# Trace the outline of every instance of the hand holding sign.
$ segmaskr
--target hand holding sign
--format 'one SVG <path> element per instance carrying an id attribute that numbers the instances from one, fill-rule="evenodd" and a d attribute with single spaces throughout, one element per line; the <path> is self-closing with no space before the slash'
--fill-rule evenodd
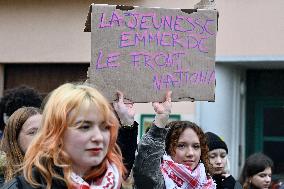
<path id="1" fill-rule="evenodd" d="M 122 125 L 132 125 L 134 121 L 135 109 L 134 111 L 133 103 L 131 102 L 124 102 L 124 96 L 122 92 L 121 91 L 117 91 L 118 101 L 113 103 L 114 108 L 116 112 L 117 113 L 119 118 Z"/>
<path id="2" fill-rule="evenodd" d="M 161 102 L 153 102 L 152 105 L 156 113 L 154 124 L 159 127 L 162 128 L 164 128 L 165 127 L 167 123 L 169 118 L 169 114 L 171 113 L 172 104 L 171 101 L 171 97 L 172 91 L 167 91 L 165 98 L 165 101 L 160 103 Z"/>

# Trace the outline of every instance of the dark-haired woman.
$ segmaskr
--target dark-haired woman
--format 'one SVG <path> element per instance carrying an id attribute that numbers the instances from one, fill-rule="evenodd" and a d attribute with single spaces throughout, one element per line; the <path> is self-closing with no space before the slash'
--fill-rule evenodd
<path id="1" fill-rule="evenodd" d="M 240 177 L 240 181 L 243 186 L 244 189 L 267 189 L 270 187 L 271 183 L 271 178 L 273 166 L 273 162 L 269 157 L 262 153 L 256 153 L 251 155 L 247 158 Z"/>

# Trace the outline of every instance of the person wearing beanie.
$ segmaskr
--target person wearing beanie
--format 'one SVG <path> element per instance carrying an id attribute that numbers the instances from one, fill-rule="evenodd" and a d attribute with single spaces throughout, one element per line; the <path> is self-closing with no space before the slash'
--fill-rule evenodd
<path id="1" fill-rule="evenodd" d="M 217 189 L 238 189 L 242 188 L 241 184 L 234 179 L 232 175 L 229 174 L 228 167 L 229 167 L 228 160 L 228 148 L 225 142 L 217 135 L 211 132 L 206 132 L 208 133 L 205 133 L 207 141 L 207 143 L 209 151 L 208 155 L 209 157 L 209 161 L 212 166 L 213 172 L 213 178 L 215 182 L 217 185 Z"/>

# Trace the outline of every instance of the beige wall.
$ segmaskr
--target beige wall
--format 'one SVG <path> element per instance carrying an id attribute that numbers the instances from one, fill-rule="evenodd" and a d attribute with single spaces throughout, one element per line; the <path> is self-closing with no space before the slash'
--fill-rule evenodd
<path id="1" fill-rule="evenodd" d="M 21 62 L 90 62 L 90 34 L 83 32 L 84 24 L 88 10 L 88 7 L 92 1 L 67 0 L 69 1 L 57 0 L 42 1 L 34 0 L 10 0 L 8 1 L 0 0 L 0 39 L 1 43 L 0 48 L 0 63 Z M 252 0 L 248 1 L 240 0 L 217 0 L 217 7 L 220 13 L 219 26 L 219 30 L 217 38 L 217 56 L 284 56 L 284 16 L 282 8 L 284 7 L 284 0 L 278 0 L 269 1 L 261 0 Z M 175 0 L 158 0 L 154 1 L 150 0 L 132 1 L 105 1 L 97 1 L 97 3 L 127 4 L 145 6 L 183 8 L 192 8 L 197 1 Z"/>
<path id="2" fill-rule="evenodd" d="M 0 62 L 8 63 L 11 62 L 89 62 L 90 58 L 90 33 L 83 33 L 84 21 L 86 19 L 88 8 L 90 1 L 75 1 L 70 0 L 66 1 L 54 0 L 47 1 L 29 0 L 16 0 L 6 1 L 2 0 L 0 3 L 0 25 L 1 31 L 0 39 L 1 43 L 0 52 Z"/>
<path id="3" fill-rule="evenodd" d="M 263 0 L 217 0 L 217 7 L 220 13 L 219 28 L 217 39 L 217 56 L 284 56 L 284 16 L 283 12 L 284 2 L 283 0 L 275 0 L 271 1 Z"/>

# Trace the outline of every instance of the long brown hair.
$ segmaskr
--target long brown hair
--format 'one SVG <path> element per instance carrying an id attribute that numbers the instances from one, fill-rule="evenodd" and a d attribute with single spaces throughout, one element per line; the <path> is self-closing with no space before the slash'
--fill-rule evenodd
<path id="1" fill-rule="evenodd" d="M 175 154 L 175 150 L 177 147 L 178 143 L 178 139 L 185 129 L 189 128 L 193 130 L 197 135 L 199 139 L 200 143 L 201 151 L 201 155 L 200 159 L 204 164 L 207 175 L 212 175 L 212 169 L 210 165 L 208 155 L 209 149 L 208 149 L 206 137 L 204 133 L 201 128 L 196 125 L 195 123 L 188 121 L 174 121 L 169 123 L 166 127 L 170 127 L 166 137 L 166 146 L 165 151 L 166 149 L 167 154 L 171 155 L 171 156 Z"/>
<path id="2" fill-rule="evenodd" d="M 64 151 L 63 144 L 63 135 L 68 126 L 75 120 L 75 117 L 70 117 L 70 112 L 74 110 L 75 112 L 78 111 L 82 104 L 87 104 L 95 106 L 103 116 L 106 122 L 110 127 L 110 141 L 106 158 L 97 166 L 83 176 L 84 180 L 93 180 L 102 175 L 106 170 L 108 161 L 115 164 L 119 171 L 121 180 L 125 173 L 125 169 L 123 165 L 121 153 L 116 143 L 119 125 L 118 121 L 114 115 L 113 111 L 108 102 L 96 89 L 82 84 L 72 84 L 68 83 L 62 85 L 53 91 L 49 97 L 45 106 L 43 113 L 42 127 L 36 138 L 33 141 L 25 156 L 25 161 L 23 169 L 25 179 L 34 187 L 38 187 L 40 184 L 32 177 L 32 169 L 33 167 L 37 168 L 46 181 L 47 185 L 47 189 L 51 189 L 52 178 L 57 178 L 67 183 L 68 188 L 70 188 L 71 179 L 70 177 L 72 170 L 71 168 L 72 162 L 68 154 Z M 63 168 L 64 178 L 55 170 L 55 166 Z"/>
<path id="3" fill-rule="evenodd" d="M 21 149 L 18 143 L 18 138 L 21 131 L 22 127 L 27 120 L 31 117 L 33 116 L 41 113 L 41 110 L 37 108 L 31 107 L 22 107 L 15 111 L 9 118 L 4 130 L 4 135 L 2 141 L 2 149 L 5 151 L 6 155 L 6 169 L 4 173 L 5 178 L 5 182 L 7 182 L 14 178 L 15 176 L 19 174 L 18 172 L 20 167 L 23 162 L 24 157 L 24 153 Z"/>
<path id="4" fill-rule="evenodd" d="M 273 166 L 273 161 L 269 157 L 262 153 L 255 153 L 251 155 L 246 159 L 244 166 L 242 170 L 241 175 L 239 180 L 242 185 L 244 189 L 248 189 L 252 183 L 251 182 L 251 177 L 252 177 L 258 173 L 263 171 L 267 168 L 271 168 L 271 170 L 273 169 L 274 165 Z"/>

